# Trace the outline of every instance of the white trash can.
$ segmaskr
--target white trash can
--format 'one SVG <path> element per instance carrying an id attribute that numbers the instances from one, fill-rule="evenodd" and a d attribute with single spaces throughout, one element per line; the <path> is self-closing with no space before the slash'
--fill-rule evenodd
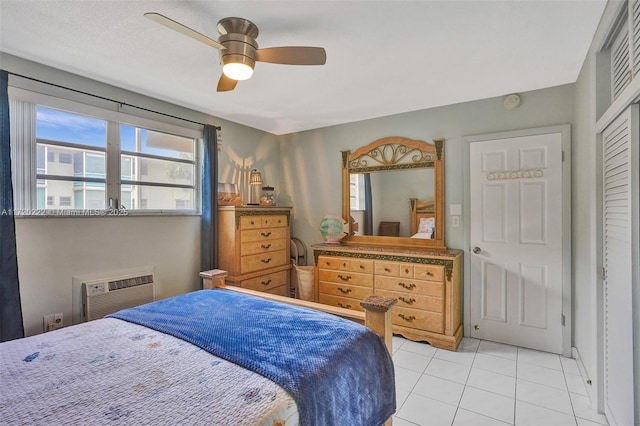
<path id="1" fill-rule="evenodd" d="M 315 270 L 315 266 L 300 266 L 294 265 L 296 272 L 297 278 L 298 298 L 302 300 L 309 301 L 315 301 L 314 281 Z"/>

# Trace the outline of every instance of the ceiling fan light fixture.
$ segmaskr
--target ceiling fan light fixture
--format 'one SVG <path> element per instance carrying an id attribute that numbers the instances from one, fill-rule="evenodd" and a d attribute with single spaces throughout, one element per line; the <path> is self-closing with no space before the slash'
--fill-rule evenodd
<path id="1" fill-rule="evenodd" d="M 228 78 L 240 81 L 249 79 L 253 74 L 255 62 L 252 58 L 241 54 L 223 54 L 221 59 L 223 64 L 223 72 Z"/>
<path id="2" fill-rule="evenodd" d="M 232 62 L 224 65 L 223 68 L 223 72 L 227 77 L 231 79 L 240 81 L 249 79 L 253 74 L 253 68 L 246 64 L 242 63 L 236 63 Z"/>

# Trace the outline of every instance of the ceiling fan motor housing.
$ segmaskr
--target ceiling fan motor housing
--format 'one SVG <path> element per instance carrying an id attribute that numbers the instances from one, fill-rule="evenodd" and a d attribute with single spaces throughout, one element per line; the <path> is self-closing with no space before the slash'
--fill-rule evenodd
<path id="1" fill-rule="evenodd" d="M 226 49 L 219 51 L 220 58 L 223 65 L 230 63 L 240 63 L 248 65 L 253 69 L 255 66 L 256 50 L 258 49 L 258 45 L 254 38 L 246 35 L 235 33 L 221 35 L 218 40 Z"/>

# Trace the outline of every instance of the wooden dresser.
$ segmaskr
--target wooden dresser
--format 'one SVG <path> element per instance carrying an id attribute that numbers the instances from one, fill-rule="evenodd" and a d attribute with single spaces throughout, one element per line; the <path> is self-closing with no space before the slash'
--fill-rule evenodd
<path id="1" fill-rule="evenodd" d="M 320 303 L 352 309 L 361 310 L 359 302 L 370 294 L 398 298 L 398 303 L 393 309 L 393 332 L 412 340 L 425 341 L 436 347 L 455 351 L 462 337 L 461 284 L 462 250 L 434 250 L 381 248 L 362 246 L 319 244 L 313 246 L 315 263 L 317 268 L 316 283 L 317 299 Z"/>
<path id="2" fill-rule="evenodd" d="M 291 207 L 228 206 L 220 206 L 218 210 L 218 222 L 219 268 L 229 272 L 225 282 L 228 284 L 284 296 L 289 296 L 290 280 L 290 225 Z"/>

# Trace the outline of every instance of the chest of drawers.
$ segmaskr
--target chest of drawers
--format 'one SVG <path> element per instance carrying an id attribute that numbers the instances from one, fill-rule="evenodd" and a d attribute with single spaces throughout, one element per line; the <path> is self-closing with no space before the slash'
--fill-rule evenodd
<path id="1" fill-rule="evenodd" d="M 317 300 L 321 303 L 352 309 L 359 309 L 359 301 L 371 294 L 395 298 L 399 301 L 393 309 L 393 332 L 412 340 L 425 341 L 436 347 L 452 350 L 456 349 L 462 337 L 461 292 L 460 273 L 462 252 L 458 250 L 431 251 L 345 246 L 313 245 L 317 271 Z"/>
<path id="2" fill-rule="evenodd" d="M 291 207 L 222 206 L 218 208 L 218 234 L 219 268 L 228 271 L 228 276 L 226 280 L 228 284 L 285 296 L 289 296 L 290 244 L 290 223 Z"/>

